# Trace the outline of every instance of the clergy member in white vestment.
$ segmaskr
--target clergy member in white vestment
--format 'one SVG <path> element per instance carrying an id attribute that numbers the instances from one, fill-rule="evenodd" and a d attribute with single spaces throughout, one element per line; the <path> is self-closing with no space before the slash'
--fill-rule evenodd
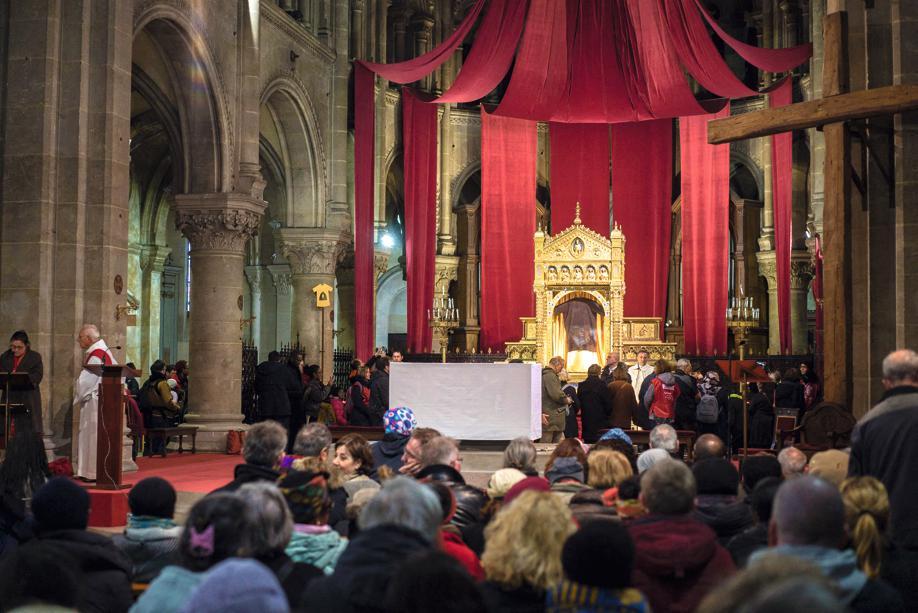
<path id="1" fill-rule="evenodd" d="M 637 364 L 632 366 L 628 369 L 637 402 L 640 403 L 640 390 L 644 380 L 652 374 L 655 368 L 647 363 L 649 356 L 648 352 L 643 350 L 638 352 L 637 357 Z"/>
<path id="2" fill-rule="evenodd" d="M 78 452 L 76 472 L 77 476 L 89 480 L 96 480 L 97 444 L 98 411 L 99 407 L 99 387 L 102 378 L 82 368 L 75 384 L 74 406 L 81 406 L 78 439 Z M 84 350 L 83 365 L 117 364 L 96 326 L 91 324 L 85 324 L 81 329 L 78 336 L 79 345 Z"/>

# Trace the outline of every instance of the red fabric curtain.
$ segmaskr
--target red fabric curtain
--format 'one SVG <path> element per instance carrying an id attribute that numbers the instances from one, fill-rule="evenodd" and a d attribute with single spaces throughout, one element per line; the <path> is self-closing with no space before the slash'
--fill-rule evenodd
<path id="1" fill-rule="evenodd" d="M 792 132 L 784 132 L 772 136 L 772 166 L 775 239 L 779 333 L 781 353 L 792 354 L 792 342 L 790 296 L 790 274 L 792 238 Z M 792 81 L 787 80 L 769 96 L 770 107 L 775 108 L 792 104 Z"/>
<path id="2" fill-rule="evenodd" d="M 534 275 L 534 251 L 537 138 L 536 122 L 493 116 L 482 109 L 481 271 L 480 312 L 481 317 L 480 348 L 503 351 L 505 342 L 520 339 L 522 335 L 521 317 L 534 315 L 534 297 L 532 290 Z"/>
<path id="3" fill-rule="evenodd" d="M 621 226 L 626 238 L 626 254 L 624 316 L 629 317 L 658 317 L 665 320 L 670 256 L 672 187 L 672 119 L 612 125 L 612 180 L 614 222 Z"/>
<path id="4" fill-rule="evenodd" d="M 551 159 L 551 208 L 552 232 L 556 233 L 572 224 L 575 214 L 576 203 L 580 202 L 582 224 L 604 236 L 609 236 L 609 128 L 607 124 L 578 124 L 550 123 L 549 128 Z"/>
<path id="5" fill-rule="evenodd" d="M 355 142 L 355 204 L 354 227 L 355 269 L 355 356 L 362 360 L 368 359 L 372 354 L 375 336 L 374 247 L 374 176 L 373 172 L 375 133 L 374 98 L 375 75 L 360 63 L 355 63 L 354 72 L 355 101 L 354 118 Z"/>
<path id="6" fill-rule="evenodd" d="M 680 118 L 682 218 L 682 260 L 683 316 L 686 352 L 697 355 L 721 355 L 726 353 L 726 316 L 728 281 L 729 219 L 729 145 L 711 145 L 707 143 L 707 121 L 729 116 L 729 107 L 711 115 Z"/>
<path id="7" fill-rule="evenodd" d="M 464 62 L 461 70 L 451 87 L 435 102 L 468 102 L 480 99 L 496 88 L 503 79 L 510 67 L 521 37 L 530 0 L 492 0 L 476 32 L 474 44 Z"/>
<path id="8" fill-rule="evenodd" d="M 407 343 L 409 352 L 428 352 L 431 347 L 431 332 L 426 314 L 433 301 L 436 244 L 435 229 L 437 211 L 436 190 L 437 166 L 437 106 L 424 101 L 408 88 L 402 88 L 404 167 L 405 252 L 407 268 Z"/>

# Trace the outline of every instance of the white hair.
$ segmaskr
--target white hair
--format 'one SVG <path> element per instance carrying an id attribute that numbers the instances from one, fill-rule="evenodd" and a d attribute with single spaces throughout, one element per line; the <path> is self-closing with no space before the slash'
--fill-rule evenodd
<path id="1" fill-rule="evenodd" d="M 639 474 L 642 474 L 658 462 L 665 459 L 670 459 L 670 455 L 665 449 L 659 448 L 653 448 L 646 450 L 639 455 L 636 462 Z"/>
<path id="2" fill-rule="evenodd" d="M 265 555 L 283 551 L 290 540 L 293 529 L 293 517 L 285 498 L 275 484 L 265 481 L 243 484 L 235 494 L 246 503 L 252 519 L 252 527 L 250 535 L 254 555 Z"/>
<path id="3" fill-rule="evenodd" d="M 901 349 L 891 353 L 883 360 L 882 365 L 883 377 L 893 384 L 905 382 L 909 382 L 918 383 L 918 353 L 909 349 Z"/>
<path id="4" fill-rule="evenodd" d="M 777 456 L 778 461 L 781 466 L 782 472 L 785 478 L 795 477 L 802 475 L 807 462 L 807 457 L 803 452 L 795 447 L 792 446 L 782 449 Z"/>
<path id="5" fill-rule="evenodd" d="M 659 448 L 664 450 L 671 454 L 677 452 L 679 447 L 678 436 L 674 427 L 667 424 L 660 424 L 651 431 L 649 438 L 651 448 Z"/>
<path id="6" fill-rule="evenodd" d="M 98 341 L 101 337 L 98 327 L 94 324 L 84 323 L 79 330 L 81 334 L 85 333 L 90 339 L 94 341 Z"/>
<path id="7" fill-rule="evenodd" d="M 435 542 L 442 517 L 442 507 L 436 494 L 428 487 L 408 477 L 398 476 L 388 480 L 366 505 L 360 513 L 358 524 L 361 530 L 367 530 L 379 526 L 399 526 L 413 530 L 431 542 Z"/>
<path id="8" fill-rule="evenodd" d="M 680 358 L 676 363 L 676 368 L 684 372 L 687 372 L 691 370 L 691 363 L 688 359 Z"/>

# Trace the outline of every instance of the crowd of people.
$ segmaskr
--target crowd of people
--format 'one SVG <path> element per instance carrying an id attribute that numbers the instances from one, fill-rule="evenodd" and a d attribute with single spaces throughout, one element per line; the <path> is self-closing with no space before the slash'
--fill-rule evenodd
<path id="1" fill-rule="evenodd" d="M 610 427 L 590 441 L 573 436 L 560 438 L 542 463 L 537 446 L 525 436 L 511 441 L 484 489 L 465 482 L 459 442 L 419 422 L 410 407 L 389 407 L 380 416 L 385 438 L 372 443 L 355 433 L 334 440 L 328 425 L 317 419 L 299 427 L 291 442 L 288 421 L 268 419 L 250 426 L 233 480 L 195 502 L 183 523 L 176 522 L 176 489 L 156 476 L 139 481 L 128 493 L 130 512 L 124 532 L 113 537 L 87 529 L 91 501 L 85 489 L 70 479 L 58 476 L 34 487 L 27 516 L 0 521 L 4 546 L 0 553 L 0 611 L 52 606 L 78 611 L 628 611 L 632 612 L 905 611 L 918 609 L 918 502 L 912 485 L 918 474 L 918 353 L 901 349 L 883 361 L 885 396 L 856 426 L 849 449 L 831 449 L 810 455 L 796 447 L 734 459 L 719 432 L 700 432 L 690 450 L 680 445 L 676 420 L 653 413 L 648 449 L 639 448 L 622 427 Z M 610 387 L 601 380 L 624 381 L 617 367 L 593 369 L 576 394 L 582 408 Z M 593 433 L 586 413 L 579 428 Z M 0 486 L 8 489 L 0 467 Z"/>
<path id="2" fill-rule="evenodd" d="M 542 391 L 542 442 L 558 442 L 563 437 L 577 437 L 588 443 L 596 442 L 604 430 L 612 428 L 649 430 L 660 424 L 672 424 L 676 429 L 715 434 L 736 450 L 743 445 L 742 400 L 738 386 L 725 379 L 717 370 L 698 371 L 686 357 L 675 361 L 660 359 L 651 367 L 648 351 L 637 352 L 636 363 L 629 367 L 621 360 L 618 352 L 608 352 L 605 366 L 595 364 L 588 368 L 586 379 L 579 383 L 570 382 L 563 358 L 554 356 L 543 370 Z M 821 393 L 818 379 L 805 362 L 796 367 L 770 373 L 771 383 L 750 384 L 749 407 L 748 447 L 769 449 L 775 445 L 775 415 L 779 410 L 796 418 L 802 424 L 808 410 L 818 407 Z"/>

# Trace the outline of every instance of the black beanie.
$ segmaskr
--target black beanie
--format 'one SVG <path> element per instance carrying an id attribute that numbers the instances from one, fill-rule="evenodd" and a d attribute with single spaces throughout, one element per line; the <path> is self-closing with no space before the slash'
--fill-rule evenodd
<path id="1" fill-rule="evenodd" d="M 562 554 L 562 563 L 565 575 L 569 580 L 584 585 L 608 589 L 620 589 L 630 586 L 635 552 L 633 542 L 627 530 L 620 523 L 604 519 L 593 519 L 585 522 L 580 529 L 568 538 L 563 547 Z"/>
<path id="2" fill-rule="evenodd" d="M 142 480 L 133 486 L 128 495 L 128 500 L 132 515 L 171 519 L 174 515 L 176 500 L 176 491 L 168 481 L 158 477 L 150 477 Z"/>
<path id="3" fill-rule="evenodd" d="M 739 475 L 736 469 L 730 461 L 722 458 L 709 458 L 696 463 L 691 468 L 696 481 L 698 495 L 738 495 Z"/>
<path id="4" fill-rule="evenodd" d="M 85 530 L 88 524 L 90 504 L 90 497 L 86 490 L 67 477 L 59 476 L 51 479 L 38 489 L 33 496 L 31 503 L 32 512 L 40 532 L 47 532 L 66 529 Z"/>

